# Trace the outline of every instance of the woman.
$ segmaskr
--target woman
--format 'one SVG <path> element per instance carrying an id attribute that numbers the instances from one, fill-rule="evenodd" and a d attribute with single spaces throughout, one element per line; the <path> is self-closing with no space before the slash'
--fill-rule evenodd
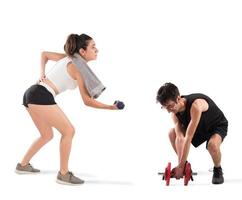
<path id="1" fill-rule="evenodd" d="M 57 182 L 63 184 L 82 184 L 84 181 L 75 176 L 69 171 L 68 162 L 72 144 L 72 141 L 75 131 L 74 127 L 65 114 L 56 103 L 54 97 L 68 89 L 75 89 L 78 85 L 81 96 L 85 105 L 97 108 L 115 110 L 120 109 L 120 104 L 108 105 L 102 103 L 95 100 L 105 88 L 97 78 L 91 71 L 86 64 L 88 61 L 95 60 L 97 56 L 98 50 L 93 39 L 89 36 L 85 34 L 78 35 L 76 34 L 72 34 L 68 36 L 64 49 L 66 54 L 43 52 L 41 58 L 41 70 L 40 79 L 38 83 L 30 87 L 24 94 L 23 103 L 40 133 L 40 137 L 31 145 L 21 162 L 17 164 L 16 171 L 18 173 L 37 173 L 41 170 L 36 169 L 29 163 L 32 157 L 48 142 L 53 138 L 53 132 L 52 127 L 56 128 L 62 135 L 60 143 L 60 170 L 57 176 Z M 51 71 L 46 76 L 45 71 L 45 67 L 48 60 L 58 61 Z M 121 101 L 121 108 L 123 108 L 123 105 Z"/>

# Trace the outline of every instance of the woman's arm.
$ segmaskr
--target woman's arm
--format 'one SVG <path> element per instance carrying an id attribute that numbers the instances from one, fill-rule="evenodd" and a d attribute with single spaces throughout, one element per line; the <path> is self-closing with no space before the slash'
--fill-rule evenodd
<path id="1" fill-rule="evenodd" d="M 41 53 L 41 65 L 40 76 L 40 80 L 44 79 L 45 77 L 45 68 L 48 61 L 48 60 L 57 61 L 65 57 L 66 57 L 66 55 L 61 53 L 49 52 L 45 51 Z"/>
<path id="2" fill-rule="evenodd" d="M 119 109 L 115 106 L 117 105 L 110 105 L 104 104 L 95 100 L 96 99 L 91 98 L 87 91 L 80 73 L 76 68 L 74 64 L 70 64 L 67 66 L 71 69 L 69 70 L 75 73 L 73 73 L 73 78 L 77 80 L 78 85 L 81 96 L 85 105 L 88 106 L 95 108 L 106 109 L 115 110 Z"/>

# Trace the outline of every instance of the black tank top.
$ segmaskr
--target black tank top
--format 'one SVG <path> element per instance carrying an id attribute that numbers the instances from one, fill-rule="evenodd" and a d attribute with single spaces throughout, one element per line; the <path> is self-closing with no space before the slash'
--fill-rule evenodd
<path id="1" fill-rule="evenodd" d="M 183 128 L 187 129 L 189 123 L 191 119 L 190 112 L 191 107 L 193 102 L 197 99 L 205 99 L 209 106 L 208 110 L 202 113 L 199 123 L 195 132 L 195 134 L 205 134 L 209 132 L 215 128 L 221 125 L 225 125 L 229 124 L 223 113 L 214 102 L 212 99 L 207 96 L 203 94 L 198 93 L 187 95 L 183 96 L 180 96 L 186 99 L 186 107 L 184 111 L 176 114 L 177 117 L 183 127 Z"/>

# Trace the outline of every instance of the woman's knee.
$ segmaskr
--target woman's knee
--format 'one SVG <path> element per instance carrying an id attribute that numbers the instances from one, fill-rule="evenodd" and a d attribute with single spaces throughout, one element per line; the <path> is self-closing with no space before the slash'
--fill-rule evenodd
<path id="1" fill-rule="evenodd" d="M 73 138 L 75 134 L 75 128 L 73 126 L 69 126 L 67 127 L 66 127 L 63 133 L 64 136 L 67 137 Z"/>
<path id="2" fill-rule="evenodd" d="M 48 142 L 53 139 L 53 132 L 43 135 L 41 135 L 41 137 L 44 141 Z"/>

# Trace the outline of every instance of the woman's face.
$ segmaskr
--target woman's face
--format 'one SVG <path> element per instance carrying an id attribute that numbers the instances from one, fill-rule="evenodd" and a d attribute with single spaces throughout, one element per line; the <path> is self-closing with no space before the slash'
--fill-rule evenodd
<path id="1" fill-rule="evenodd" d="M 79 50 L 81 56 L 88 62 L 88 61 L 95 60 L 97 57 L 98 49 L 96 47 L 94 40 L 90 40 L 89 42 L 88 40 L 88 45 L 86 49 L 87 50 L 81 49 L 80 48 L 80 52 Z"/>

